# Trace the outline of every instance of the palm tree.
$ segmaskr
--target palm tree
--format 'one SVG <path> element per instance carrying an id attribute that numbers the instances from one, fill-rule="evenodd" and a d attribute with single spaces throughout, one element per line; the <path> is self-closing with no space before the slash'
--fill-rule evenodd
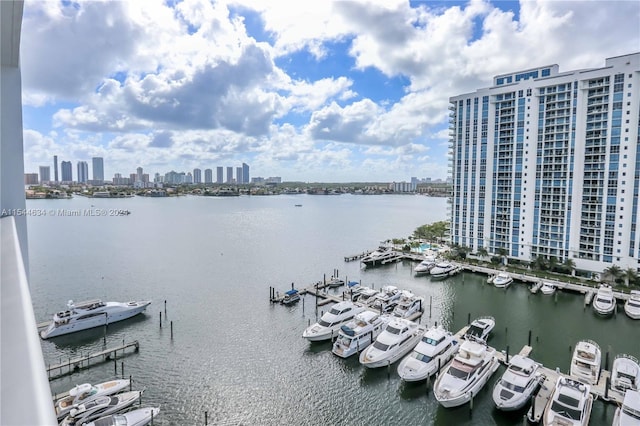
<path id="1" fill-rule="evenodd" d="M 497 249 L 496 252 L 501 258 L 501 263 L 507 264 L 507 259 L 506 257 L 508 253 L 507 249 L 503 248 L 505 247 L 501 247 Z"/>
<path id="2" fill-rule="evenodd" d="M 546 269 L 547 267 L 547 262 L 546 258 L 542 255 L 537 255 L 533 260 L 532 265 L 533 263 L 534 268 L 542 271 Z"/>
<path id="3" fill-rule="evenodd" d="M 570 272 L 571 276 L 575 276 L 575 262 L 570 258 L 566 258 L 562 264 L 562 267 L 569 272 Z"/>
<path id="4" fill-rule="evenodd" d="M 484 247 L 479 247 L 477 251 L 478 256 L 480 256 L 481 260 L 485 260 L 484 259 L 488 254 L 488 252 L 486 248 Z"/>
<path id="5" fill-rule="evenodd" d="M 553 256 L 550 256 L 548 260 L 548 266 L 550 271 L 553 272 L 555 268 L 556 268 L 558 264 L 558 260 L 557 257 Z"/>
<path id="6" fill-rule="evenodd" d="M 628 268 L 623 272 L 624 276 L 625 284 L 628 288 L 629 285 L 634 285 L 637 283 L 638 279 L 639 278 L 636 270 L 632 268 Z"/>
<path id="7" fill-rule="evenodd" d="M 620 278 L 622 277 L 623 273 L 622 269 L 618 266 L 614 264 L 613 265 L 603 270 L 603 274 L 609 279 L 605 281 L 608 281 L 615 285 Z"/>

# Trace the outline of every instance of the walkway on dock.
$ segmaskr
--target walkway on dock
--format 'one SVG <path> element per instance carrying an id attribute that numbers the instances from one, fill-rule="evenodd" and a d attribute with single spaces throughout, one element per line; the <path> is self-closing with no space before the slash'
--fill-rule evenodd
<path id="1" fill-rule="evenodd" d="M 70 358 L 65 361 L 61 360 L 58 364 L 47 366 L 48 379 L 51 380 L 67 375 L 79 370 L 89 368 L 99 363 L 113 360 L 116 370 L 117 368 L 118 352 L 120 352 L 120 358 L 124 357 L 127 353 L 127 351 L 132 349 L 135 354 L 139 351 L 139 343 L 137 340 L 132 342 L 126 343 L 123 341 L 122 345 L 110 348 L 97 352 L 74 358 Z"/>

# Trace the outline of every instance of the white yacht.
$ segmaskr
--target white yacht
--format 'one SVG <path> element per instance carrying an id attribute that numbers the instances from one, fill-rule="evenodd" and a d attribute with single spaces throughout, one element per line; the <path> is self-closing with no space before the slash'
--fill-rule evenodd
<path id="1" fill-rule="evenodd" d="M 640 391 L 636 390 L 627 390 L 625 394 L 622 406 L 617 408 L 614 415 L 612 426 L 635 426 L 640 425 Z"/>
<path id="2" fill-rule="evenodd" d="M 345 283 L 345 281 L 337 277 L 331 277 L 331 279 L 326 283 L 327 287 L 332 288 L 336 288 L 344 285 Z"/>
<path id="3" fill-rule="evenodd" d="M 366 267 L 370 267 L 382 265 L 391 261 L 398 257 L 397 253 L 389 246 L 382 246 L 370 254 L 362 258 L 361 261 Z"/>
<path id="4" fill-rule="evenodd" d="M 434 256 L 425 256 L 425 257 L 414 269 L 414 273 L 415 271 L 416 275 L 428 274 L 431 270 L 436 264 L 436 260 Z"/>
<path id="5" fill-rule="evenodd" d="M 635 319 L 640 319 L 640 291 L 636 290 L 631 290 L 629 297 L 625 303 L 624 308 L 625 312 L 630 318 Z"/>
<path id="6" fill-rule="evenodd" d="M 613 295 L 613 291 L 610 285 L 605 284 L 601 284 L 594 298 L 592 303 L 593 307 L 596 312 L 601 315 L 606 316 L 613 314 L 616 306 L 616 300 Z"/>
<path id="7" fill-rule="evenodd" d="M 488 316 L 484 316 L 476 319 L 472 322 L 462 338 L 467 338 L 470 336 L 475 339 L 479 339 L 486 342 L 490 333 L 495 326 L 495 321 L 494 317 Z"/>
<path id="8" fill-rule="evenodd" d="M 454 356 L 458 349 L 459 345 L 458 341 L 452 333 L 440 327 L 432 327 L 423 334 L 421 339 L 412 352 L 403 359 L 400 363 L 397 370 L 400 377 L 407 382 L 424 380 L 437 372 L 439 367 L 444 367 L 449 360 Z"/>
<path id="9" fill-rule="evenodd" d="M 467 403 L 473 396 L 477 394 L 499 367 L 499 362 L 495 355 L 495 350 L 481 341 L 467 340 L 460 345 L 458 352 L 450 363 L 444 369 L 434 383 L 434 394 L 437 401 L 445 407 L 455 407 Z"/>
<path id="10" fill-rule="evenodd" d="M 499 273 L 493 278 L 492 282 L 496 288 L 508 288 L 508 287 L 513 281 L 513 279 L 509 274 L 505 273 Z"/>
<path id="11" fill-rule="evenodd" d="M 339 357 L 346 358 L 363 350 L 373 342 L 386 326 L 390 319 L 388 316 L 379 314 L 369 310 L 365 310 L 354 317 L 354 319 L 347 324 L 342 326 L 334 343 L 332 352 Z"/>
<path id="12" fill-rule="evenodd" d="M 359 282 L 355 281 L 349 281 L 347 284 L 347 292 L 350 296 L 353 302 L 354 301 L 359 297 L 361 291 L 365 289 L 367 287 L 362 286 Z"/>
<path id="13" fill-rule="evenodd" d="M 373 301 L 369 305 L 373 309 L 380 312 L 389 312 L 393 310 L 397 304 L 399 300 L 402 295 L 399 289 L 396 286 L 388 285 L 383 287 L 382 287 L 381 291 L 375 296 Z"/>
<path id="14" fill-rule="evenodd" d="M 92 385 L 88 383 L 78 385 L 69 390 L 68 396 L 58 399 L 54 404 L 57 417 L 59 420 L 68 415 L 73 408 L 77 405 L 89 402 L 101 396 L 111 395 L 121 391 L 130 386 L 130 379 L 119 379 Z"/>
<path id="15" fill-rule="evenodd" d="M 334 304 L 331 308 L 329 312 L 324 313 L 318 322 L 308 327 L 303 333 L 303 337 L 311 341 L 317 341 L 328 340 L 335 336 L 337 336 L 341 326 L 347 323 L 357 315 L 365 310 L 365 307 L 355 304 L 350 301 L 345 301 Z"/>
<path id="16" fill-rule="evenodd" d="M 299 293 L 297 289 L 291 289 L 286 292 L 282 300 L 281 299 L 281 304 L 287 305 L 291 305 L 299 301 L 300 297 Z"/>
<path id="17" fill-rule="evenodd" d="M 418 312 L 422 311 L 424 304 L 424 299 L 415 295 L 409 291 L 403 290 L 400 298 L 392 313 L 395 316 L 402 318 L 407 318 Z"/>
<path id="18" fill-rule="evenodd" d="M 400 318 L 393 318 L 387 325 L 377 338 L 374 343 L 365 349 L 360 355 L 359 361 L 366 367 L 371 368 L 376 368 L 386 366 L 395 362 L 402 357 L 414 347 L 420 339 L 426 328 L 411 321 Z"/>
<path id="19" fill-rule="evenodd" d="M 102 396 L 88 402 L 75 406 L 59 425 L 61 426 L 69 426 L 80 425 L 110 414 L 117 413 L 134 404 L 142 396 L 142 391 L 132 391 L 120 393 L 114 396 Z"/>
<path id="20" fill-rule="evenodd" d="M 599 346 L 596 342 L 589 340 L 578 341 L 576 345 L 573 355 L 570 368 L 570 375 L 585 382 L 593 385 L 598 383 L 600 373 L 601 357 L 601 351 Z"/>
<path id="21" fill-rule="evenodd" d="M 577 380 L 574 380 L 560 376 L 557 381 L 553 392 L 551 398 L 544 411 L 542 424 L 545 426 L 554 426 L 558 425 L 567 426 L 588 426 L 593 401 L 593 397 L 590 393 L 590 386 Z"/>
<path id="22" fill-rule="evenodd" d="M 92 422 L 86 424 L 85 426 L 142 426 L 150 424 L 159 415 L 160 409 L 159 407 L 148 407 L 134 410 L 121 414 L 115 414 L 100 418 Z"/>
<path id="23" fill-rule="evenodd" d="M 144 311 L 152 301 L 133 301 L 124 303 L 120 302 L 104 302 L 97 299 L 90 301 L 75 303 L 71 300 L 67 303 L 68 310 L 54 314 L 53 319 L 49 326 L 44 330 L 40 332 L 41 337 L 44 339 L 101 326 L 130 318 Z"/>
<path id="24" fill-rule="evenodd" d="M 379 293 L 376 290 L 368 287 L 364 287 L 357 293 L 357 298 L 355 293 L 354 295 L 354 301 L 357 301 L 356 300 L 360 303 L 368 306 L 369 304 L 373 302 L 373 297 L 374 297 Z"/>
<path id="25" fill-rule="evenodd" d="M 542 282 L 542 286 L 540 287 L 540 291 L 545 295 L 552 295 L 556 290 L 556 286 L 552 283 L 546 282 Z"/>
<path id="26" fill-rule="evenodd" d="M 498 409 L 506 411 L 512 411 L 520 409 L 531 400 L 531 396 L 545 377 L 538 371 L 540 364 L 527 357 L 518 354 L 511 357 L 508 367 L 503 374 L 500 380 L 495 384 L 492 395 L 494 403 Z"/>
<path id="27" fill-rule="evenodd" d="M 436 264 L 430 271 L 431 277 L 436 278 L 443 278 L 449 276 L 450 273 L 456 269 L 455 265 L 449 262 L 444 261 Z"/>
<path id="28" fill-rule="evenodd" d="M 633 356 L 625 354 L 620 354 L 615 357 L 612 365 L 611 378 L 611 387 L 624 392 L 629 389 L 636 390 L 640 389 L 640 364 L 637 358 Z"/>

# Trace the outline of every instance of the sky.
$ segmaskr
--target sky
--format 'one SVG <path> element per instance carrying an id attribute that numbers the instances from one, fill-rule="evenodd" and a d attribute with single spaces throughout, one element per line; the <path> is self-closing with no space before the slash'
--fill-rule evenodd
<path id="1" fill-rule="evenodd" d="M 259 0 L 213 1 L 206 0 L 72 1 L 25 1 L 22 29 L 21 52 L 25 172 L 37 172 L 40 165 L 53 165 L 53 156 L 72 163 L 75 180 L 77 161 L 88 161 L 91 177 L 91 157 L 103 157 L 106 180 L 119 173 L 126 177 L 140 167 L 150 174 L 213 168 L 250 164 L 252 177 L 280 176 L 285 181 L 320 182 L 398 182 L 418 178 L 447 179 L 449 98 L 492 85 L 492 76 L 557 63 L 562 71 L 603 67 L 607 58 L 640 51 L 640 3 L 636 1 L 435 1 L 269 1 Z"/>

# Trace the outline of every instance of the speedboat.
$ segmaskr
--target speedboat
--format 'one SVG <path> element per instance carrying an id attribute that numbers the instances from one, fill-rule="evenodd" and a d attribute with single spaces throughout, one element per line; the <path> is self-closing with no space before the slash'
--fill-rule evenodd
<path id="1" fill-rule="evenodd" d="M 593 397 L 590 393 L 590 385 L 584 383 L 580 381 L 560 376 L 557 381 L 553 392 L 551 398 L 544 411 L 543 418 L 543 425 L 548 426 L 562 425 L 571 426 L 588 426 L 593 401 Z"/>
<path id="2" fill-rule="evenodd" d="M 434 256 L 425 256 L 425 257 L 414 269 L 414 273 L 415 271 L 416 275 L 428 274 L 431 270 L 436 264 L 436 260 Z"/>
<path id="3" fill-rule="evenodd" d="M 611 378 L 611 387 L 624 392 L 629 389 L 638 390 L 640 383 L 640 364 L 637 358 L 633 356 L 625 354 L 620 354 L 615 357 L 612 365 Z"/>
<path id="4" fill-rule="evenodd" d="M 513 281 L 513 279 L 509 274 L 505 273 L 499 273 L 492 281 L 495 287 L 500 288 L 507 288 Z"/>
<path id="5" fill-rule="evenodd" d="M 104 417 L 102 417 L 85 425 L 86 426 L 143 426 L 152 422 L 158 415 L 160 411 L 160 407 L 148 407 L 134 410 L 121 414 L 114 414 Z"/>
<path id="6" fill-rule="evenodd" d="M 336 288 L 344 285 L 345 283 L 345 281 L 336 277 L 332 277 L 327 283 L 326 285 L 330 288 Z"/>
<path id="7" fill-rule="evenodd" d="M 631 290 L 629 297 L 625 303 L 624 308 L 625 312 L 630 318 L 635 319 L 640 319 L 640 291 L 636 290 Z"/>
<path id="8" fill-rule="evenodd" d="M 357 297 L 358 298 L 353 300 L 357 300 L 360 303 L 368 306 L 369 304 L 373 302 L 373 298 L 379 293 L 376 290 L 368 287 L 364 287 L 358 292 Z"/>
<path id="9" fill-rule="evenodd" d="M 281 304 L 287 305 L 291 305 L 299 301 L 300 300 L 300 296 L 298 290 L 294 289 L 292 289 L 286 292 L 285 293 L 283 299 L 281 300 Z"/>
<path id="10" fill-rule="evenodd" d="M 459 343 L 451 333 L 441 327 L 434 327 L 427 330 L 411 353 L 404 358 L 400 363 L 397 370 L 400 377 L 407 382 L 424 380 L 437 372 L 439 368 L 445 366 L 448 361 L 454 356 L 458 349 Z"/>
<path id="11" fill-rule="evenodd" d="M 350 301 L 344 301 L 334 304 L 331 308 L 329 312 L 324 313 L 318 322 L 308 327 L 303 333 L 303 337 L 311 341 L 317 341 L 328 340 L 338 335 L 340 327 L 350 321 L 356 315 L 366 310 L 363 306 L 357 305 Z"/>
<path id="12" fill-rule="evenodd" d="M 60 426 L 67 426 L 80 425 L 110 414 L 116 413 L 121 411 L 133 404 L 140 399 L 143 391 L 131 391 L 118 394 L 114 396 L 102 396 L 88 402 L 78 405 L 70 411 L 69 415 L 60 423 Z"/>
<path id="13" fill-rule="evenodd" d="M 391 246 L 380 246 L 379 248 L 370 254 L 362 258 L 361 261 L 366 267 L 371 267 L 381 265 L 391 261 L 398 256 Z"/>
<path id="14" fill-rule="evenodd" d="M 377 368 L 392 364 L 405 355 L 417 344 L 425 330 L 424 326 L 420 326 L 414 322 L 400 318 L 393 318 L 387 325 L 377 338 L 374 343 L 365 349 L 360 355 L 359 361 L 366 367 L 371 368 Z"/>
<path id="15" fill-rule="evenodd" d="M 455 407 L 467 403 L 473 396 L 477 394 L 499 367 L 499 362 L 495 355 L 495 350 L 482 341 L 473 339 L 464 341 L 460 346 L 458 352 L 453 359 L 444 369 L 434 383 L 434 394 L 437 401 L 445 407 Z"/>
<path id="16" fill-rule="evenodd" d="M 372 309 L 377 310 L 381 312 L 389 312 L 393 310 L 397 304 L 399 299 L 402 295 L 398 288 L 394 286 L 389 285 L 382 287 L 380 292 L 376 295 L 370 305 Z"/>
<path id="17" fill-rule="evenodd" d="M 495 319 L 490 316 L 484 316 L 476 319 L 472 322 L 462 338 L 469 338 L 478 339 L 486 342 L 490 333 L 495 326 Z"/>
<path id="18" fill-rule="evenodd" d="M 594 309 L 597 313 L 601 315 L 606 316 L 613 314 L 616 306 L 616 300 L 613 294 L 612 287 L 606 284 L 601 284 L 596 294 L 592 303 Z"/>
<path id="19" fill-rule="evenodd" d="M 456 269 L 455 265 L 449 262 L 444 261 L 436 264 L 430 271 L 431 277 L 436 278 L 443 278 L 449 276 L 450 273 Z"/>
<path id="20" fill-rule="evenodd" d="M 518 354 L 511 358 L 507 368 L 499 381 L 495 384 L 492 395 L 496 407 L 501 410 L 507 411 L 520 410 L 531 398 L 531 396 L 540 384 L 544 377 L 538 370 L 540 365 L 529 358 Z"/>
<path id="21" fill-rule="evenodd" d="M 57 400 L 54 405 L 57 417 L 59 420 L 68 415 L 75 405 L 86 403 L 91 401 L 101 396 L 106 396 L 114 394 L 123 390 L 130 385 L 130 379 L 119 379 L 92 385 L 88 383 L 78 385 L 68 391 L 69 395 Z"/>
<path id="22" fill-rule="evenodd" d="M 365 287 L 360 284 L 359 282 L 355 281 L 349 281 L 347 284 L 347 291 L 350 295 L 352 301 L 356 301 L 360 294 L 360 293 Z"/>
<path id="23" fill-rule="evenodd" d="M 366 310 L 355 316 L 348 324 L 341 326 L 338 336 L 333 346 L 332 352 L 339 357 L 346 358 L 363 350 L 371 344 L 383 330 L 389 321 L 390 317 Z"/>
<path id="24" fill-rule="evenodd" d="M 88 329 L 95 327 L 102 326 L 130 318 L 144 311 L 152 301 L 133 301 L 124 303 L 120 302 L 104 302 L 97 299 L 90 301 L 75 303 L 71 300 L 67 303 L 67 310 L 54 314 L 51 324 L 44 330 L 40 334 L 43 339 Z"/>
<path id="25" fill-rule="evenodd" d="M 547 282 L 543 282 L 541 288 L 540 286 L 540 291 L 545 295 L 551 295 L 556 291 L 556 287 L 554 284 Z"/>
<path id="26" fill-rule="evenodd" d="M 612 426 L 636 426 L 640 424 L 640 391 L 636 390 L 627 390 L 625 394 L 622 406 L 617 408 L 614 415 Z"/>
<path id="27" fill-rule="evenodd" d="M 416 313 L 421 311 L 424 305 L 424 298 L 416 296 L 412 293 L 404 289 L 401 293 L 402 294 L 397 304 L 393 310 L 392 315 L 402 318 L 407 318 L 411 316 Z"/>
<path id="28" fill-rule="evenodd" d="M 570 368 L 570 375 L 587 383 L 594 385 L 598 383 L 600 373 L 601 357 L 601 351 L 599 345 L 595 342 L 591 340 L 585 340 L 577 342 L 573 355 Z"/>

